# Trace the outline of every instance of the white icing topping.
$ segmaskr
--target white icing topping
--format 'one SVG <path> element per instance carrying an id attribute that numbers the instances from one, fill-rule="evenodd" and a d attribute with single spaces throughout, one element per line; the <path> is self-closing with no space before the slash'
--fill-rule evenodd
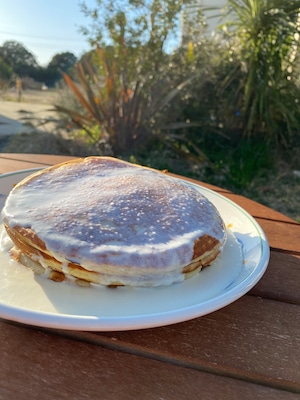
<path id="1" fill-rule="evenodd" d="M 11 227 L 19 226 L 33 229 L 49 250 L 57 259 L 63 262 L 67 260 L 78 263 L 91 270 L 97 270 L 97 266 L 114 265 L 131 269 L 137 268 L 173 270 L 188 264 L 192 260 L 194 240 L 206 233 L 223 243 L 224 239 L 224 228 L 221 218 L 213 205 L 192 186 L 185 182 L 156 171 L 109 158 L 88 157 L 82 162 L 65 164 L 43 171 L 17 185 L 9 195 L 2 213 L 4 221 Z"/>

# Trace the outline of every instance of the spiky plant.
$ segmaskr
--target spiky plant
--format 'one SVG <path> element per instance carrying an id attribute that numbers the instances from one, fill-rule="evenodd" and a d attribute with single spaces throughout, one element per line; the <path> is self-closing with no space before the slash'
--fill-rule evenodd
<path id="1" fill-rule="evenodd" d="M 170 33 L 176 26 L 175 20 L 184 1 L 174 2 L 173 0 L 129 1 L 127 6 L 132 8 L 130 13 L 126 13 L 120 9 L 120 3 L 110 0 L 99 0 L 97 9 L 93 11 L 84 7 L 85 14 L 92 17 L 96 31 L 92 33 L 85 29 L 85 33 L 89 35 L 91 43 L 96 45 L 95 55 L 89 60 L 84 59 L 75 66 L 75 77 L 64 74 L 65 81 L 78 100 L 82 111 L 74 111 L 61 106 L 56 106 L 57 110 L 69 115 L 76 124 L 82 128 L 96 141 L 100 139 L 108 142 L 115 155 L 131 150 L 135 146 L 146 142 L 151 136 L 157 132 L 159 118 L 163 120 L 163 110 L 193 77 L 183 78 L 170 73 L 173 67 L 171 60 L 172 56 L 165 51 L 165 44 Z M 99 128 L 100 135 L 93 135 L 95 123 Z M 105 29 L 107 36 L 103 35 Z"/>
<path id="2" fill-rule="evenodd" d="M 129 80 L 126 69 L 115 62 L 108 52 L 98 46 L 96 50 L 97 58 L 97 69 L 89 60 L 84 60 L 75 66 L 75 72 L 76 80 L 71 78 L 67 73 L 63 74 L 66 83 L 76 97 L 81 106 L 81 111 L 73 110 L 61 105 L 55 105 L 57 111 L 67 114 L 78 127 L 85 130 L 95 144 L 100 140 L 105 141 L 109 144 L 115 154 L 123 153 L 144 142 L 156 132 L 156 118 L 168 104 L 193 77 L 191 77 L 175 86 L 162 74 L 154 78 L 150 73 L 141 75 L 137 73 L 135 79 Z M 95 135 L 95 124 L 100 128 Z"/>
<path id="3" fill-rule="evenodd" d="M 295 132 L 299 132 L 300 126 L 299 119 L 300 111 L 298 99 L 300 92 L 296 82 L 297 64 L 299 57 L 298 43 L 300 30 L 300 0 L 228 0 L 225 25 L 231 45 L 232 69 L 226 78 L 225 85 L 226 91 L 231 93 L 230 102 L 234 103 L 241 117 L 244 136 L 251 137 L 260 134 L 268 139 L 286 143 Z"/>

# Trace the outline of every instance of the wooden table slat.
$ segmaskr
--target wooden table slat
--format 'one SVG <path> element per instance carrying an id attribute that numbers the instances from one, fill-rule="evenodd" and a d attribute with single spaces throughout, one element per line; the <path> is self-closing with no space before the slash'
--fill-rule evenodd
<path id="1" fill-rule="evenodd" d="M 300 256 L 273 251 L 271 251 L 270 262 L 268 267 L 263 277 L 250 292 L 253 295 L 284 302 L 287 302 L 300 305 L 300 282 L 299 278 L 300 268 Z"/>
<path id="2" fill-rule="evenodd" d="M 236 376 L 240 374 L 255 381 L 269 385 L 283 385 L 291 389 L 300 391 L 300 315 L 297 311 L 298 306 L 247 296 L 245 296 L 232 304 L 220 310 L 197 319 L 165 327 L 129 332 L 97 333 L 87 333 L 88 337 L 99 338 L 100 344 L 102 336 L 109 337 L 113 346 L 116 341 L 130 347 L 143 354 L 163 356 L 170 359 L 179 360 L 185 365 L 208 370 L 215 370 L 228 375 Z"/>
<path id="3" fill-rule="evenodd" d="M 52 160 L 55 164 L 58 163 L 63 162 L 69 159 L 73 159 L 75 157 L 58 156 L 38 155 L 24 154 L 20 155 L 0 153 L 1 169 L 0 173 L 8 173 L 12 171 L 17 171 L 27 169 L 43 167 L 50 165 L 52 165 Z"/>
<path id="4" fill-rule="evenodd" d="M 13 160 L 17 162 L 35 163 L 36 162 L 44 163 L 46 165 L 51 165 L 55 164 L 76 158 L 78 157 L 59 155 L 41 154 L 13 153 L 0 153 L 0 159 L 2 158 L 6 160 Z"/>
<path id="5" fill-rule="evenodd" d="M 270 247 L 279 251 L 288 252 L 300 255 L 299 242 L 300 244 L 300 224 L 293 224 L 285 223 L 281 221 L 273 221 L 257 218 L 256 219 L 257 221 L 262 228 L 268 240 Z"/>
<path id="6" fill-rule="evenodd" d="M 231 193 L 222 193 L 223 195 L 242 207 L 249 213 L 256 218 L 265 219 L 275 221 L 287 222 L 300 225 L 298 222 L 288 217 L 283 214 L 268 207 L 258 203 L 255 201 L 240 195 L 235 194 Z"/>
<path id="7" fill-rule="evenodd" d="M 202 371 L 186 368 L 178 364 L 167 363 L 133 354 L 105 348 L 105 347 L 77 341 L 51 333 L 44 332 L 6 323 L 0 323 L 0 338 L 2 349 L 0 361 L 0 399 L 24 400 L 81 399 L 97 399 L 130 400 L 134 399 L 153 400 L 159 399 L 170 400 L 198 400 L 202 398 L 208 400 L 224 399 L 263 400 L 273 398 L 279 400 L 294 400 L 299 396 L 295 393 L 224 376 L 220 376 Z"/>

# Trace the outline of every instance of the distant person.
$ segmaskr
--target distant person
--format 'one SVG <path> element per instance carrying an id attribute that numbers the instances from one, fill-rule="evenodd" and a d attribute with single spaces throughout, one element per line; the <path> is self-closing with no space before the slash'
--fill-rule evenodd
<path id="1" fill-rule="evenodd" d="M 18 99 L 19 103 L 21 101 L 22 91 L 22 81 L 18 76 L 16 79 L 16 88 L 18 95 Z"/>

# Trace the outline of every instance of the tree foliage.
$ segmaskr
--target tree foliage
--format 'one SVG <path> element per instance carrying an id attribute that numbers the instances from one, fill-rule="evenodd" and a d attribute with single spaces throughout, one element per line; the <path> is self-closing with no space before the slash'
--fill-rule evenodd
<path id="1" fill-rule="evenodd" d="M 9 85 L 9 83 L 13 73 L 12 68 L 7 65 L 1 57 L 0 58 L 0 92 L 7 89 Z"/>
<path id="2" fill-rule="evenodd" d="M 76 64 L 77 58 L 73 53 L 69 52 L 65 52 L 61 53 L 58 53 L 54 55 L 47 66 L 44 71 L 44 80 L 49 86 L 53 86 L 58 81 L 62 78 L 62 73 L 67 72 Z"/>
<path id="3" fill-rule="evenodd" d="M 91 44 L 109 45 L 120 44 L 120 38 L 123 38 L 127 45 L 131 47 L 142 47 L 146 44 L 150 44 L 154 47 L 162 48 L 173 35 L 178 36 L 178 18 L 184 4 L 189 3 L 189 0 L 127 0 L 123 1 L 117 0 L 97 0 L 97 6 L 92 9 L 87 6 L 84 1 L 81 4 L 81 9 L 85 16 L 92 20 L 89 26 L 82 27 L 83 34 L 89 38 Z"/>
<path id="4" fill-rule="evenodd" d="M 103 48 L 108 48 L 116 64 L 121 69 L 123 64 L 127 74 L 130 72 L 133 76 L 128 76 L 128 79 L 136 79 L 136 74 L 143 75 L 141 74 L 151 75 L 154 80 L 156 76 L 160 71 L 161 67 L 167 65 L 168 61 L 168 55 L 172 52 L 174 45 L 174 38 L 178 37 L 180 13 L 185 5 L 191 0 L 127 0 L 123 1 L 107 0 L 97 0 L 97 7 L 93 9 L 89 9 L 84 2 L 80 3 L 83 12 L 91 21 L 90 25 L 82 27 L 82 32 L 89 40 L 93 46 L 97 45 Z"/>
<path id="5" fill-rule="evenodd" d="M 121 153 L 128 150 L 150 138 L 158 129 L 157 120 L 163 116 L 162 108 L 167 106 L 174 97 L 192 78 L 182 81 L 182 77 L 175 73 L 175 66 L 172 62 L 172 56 L 165 51 L 171 33 L 176 28 L 179 14 L 184 3 L 172 0 L 153 1 L 145 1 L 129 0 L 126 4 L 109 0 L 98 0 L 96 9 L 90 10 L 82 3 L 83 12 L 93 21 L 90 27 L 84 28 L 84 32 L 93 44 L 98 47 L 94 57 L 89 54 L 90 63 L 85 59 L 76 67 L 78 84 L 65 75 L 65 80 L 77 97 L 83 108 L 81 114 L 75 113 L 71 110 L 59 109 L 70 114 L 75 122 L 91 133 L 93 129 L 93 124 L 99 124 L 101 137 L 108 140 L 115 154 Z"/>
<path id="6" fill-rule="evenodd" d="M 6 41 L 0 48 L 0 78 L 7 81 L 14 75 L 22 78 L 29 77 L 38 82 L 43 82 L 50 86 L 54 86 L 56 82 L 62 79 L 62 73 L 67 71 L 76 63 L 77 59 L 73 53 L 67 52 L 59 53 L 54 55 L 46 67 L 41 67 L 38 63 L 34 55 L 20 43 L 15 41 Z"/>
<path id="7" fill-rule="evenodd" d="M 12 75 L 13 71 L 11 67 L 0 57 L 0 78 L 2 81 L 6 81 L 10 79 Z"/>
<path id="8" fill-rule="evenodd" d="M 28 50 L 20 43 L 15 41 L 6 41 L 0 48 L 0 55 L 4 62 L 13 70 L 15 74 L 19 75 L 21 77 L 28 76 L 33 77 L 33 76 L 39 68 L 39 66 L 34 55 Z"/>
<path id="9" fill-rule="evenodd" d="M 69 52 L 65 52 L 61 53 L 58 53 L 54 55 L 48 65 L 48 69 L 53 69 L 59 71 L 67 72 L 76 62 L 77 58 L 73 53 Z"/>

